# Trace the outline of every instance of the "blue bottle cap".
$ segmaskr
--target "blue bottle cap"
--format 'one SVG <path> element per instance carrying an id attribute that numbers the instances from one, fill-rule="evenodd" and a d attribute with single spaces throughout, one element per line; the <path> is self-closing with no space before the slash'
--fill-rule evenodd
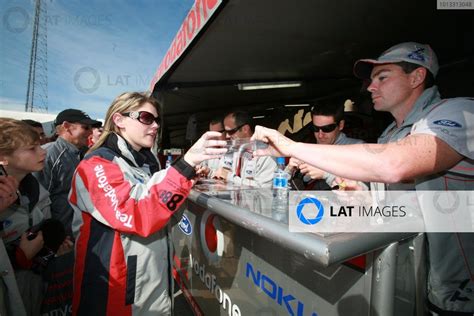
<path id="1" fill-rule="evenodd" d="M 277 157 L 277 164 L 285 164 L 285 157 Z"/>

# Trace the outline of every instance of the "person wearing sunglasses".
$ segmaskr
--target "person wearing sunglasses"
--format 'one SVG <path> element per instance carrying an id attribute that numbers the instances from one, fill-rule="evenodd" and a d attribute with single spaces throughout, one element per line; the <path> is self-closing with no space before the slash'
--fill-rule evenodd
<path id="1" fill-rule="evenodd" d="M 74 276 L 73 315 L 171 315 L 171 298 L 169 294 L 172 275 L 169 259 L 169 221 L 187 198 L 194 183 L 195 167 L 205 160 L 218 158 L 227 151 L 225 141 L 217 139 L 222 135 L 218 132 L 207 132 L 179 159 L 166 169 L 160 171 L 157 158 L 150 150 L 155 143 L 161 127 L 160 104 L 147 93 L 131 92 L 119 95 L 111 104 L 106 114 L 103 133 L 98 140 L 89 150 L 75 171 L 69 200 L 74 210 L 74 230 L 76 238 L 76 257 Z"/>
<path id="2" fill-rule="evenodd" d="M 221 166 L 212 175 L 214 178 L 223 179 L 238 185 L 244 185 L 258 187 L 271 187 L 272 183 L 273 175 L 277 167 L 275 160 L 270 157 L 254 157 L 249 153 L 245 153 L 234 152 L 231 158 L 227 155 L 221 159 Z M 223 122 L 225 135 L 228 140 L 249 140 L 253 134 L 255 125 L 252 118 L 248 112 L 239 111 L 233 112 L 226 115 Z"/>
<path id="3" fill-rule="evenodd" d="M 347 137 L 343 131 L 344 127 L 344 107 L 342 103 L 338 103 L 332 104 L 319 102 L 314 104 L 311 110 L 312 120 L 311 125 L 311 129 L 318 144 L 331 145 L 343 145 L 363 143 L 363 140 Z M 322 190 L 331 188 L 336 177 L 335 175 L 328 173 L 309 164 L 300 161 L 294 158 L 291 158 L 287 167 L 287 171 L 291 173 L 297 168 L 304 175 L 303 180 L 309 188 Z M 360 183 L 361 187 L 366 186 L 362 183 Z"/>

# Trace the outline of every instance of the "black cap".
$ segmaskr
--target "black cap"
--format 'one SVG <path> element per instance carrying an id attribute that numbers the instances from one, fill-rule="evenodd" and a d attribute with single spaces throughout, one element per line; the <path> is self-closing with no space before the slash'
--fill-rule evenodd
<path id="1" fill-rule="evenodd" d="M 74 109 L 66 109 L 59 113 L 56 118 L 54 122 L 54 126 L 60 125 L 64 122 L 66 121 L 72 123 L 79 123 L 92 126 L 94 125 L 101 124 L 101 122 L 92 119 L 84 112 L 80 110 Z"/>
<path id="2" fill-rule="evenodd" d="M 97 123 L 93 124 L 92 125 L 93 128 L 101 128 L 102 126 L 102 122 L 101 121 L 97 121 Z"/>

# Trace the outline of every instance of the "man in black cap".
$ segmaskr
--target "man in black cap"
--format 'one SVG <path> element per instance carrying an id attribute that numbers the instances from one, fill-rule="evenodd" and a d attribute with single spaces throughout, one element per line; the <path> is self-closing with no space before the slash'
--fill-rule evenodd
<path id="1" fill-rule="evenodd" d="M 61 221 L 64 225 L 68 234 L 71 235 L 71 227 L 73 216 L 73 211 L 68 202 L 68 196 L 71 186 L 72 177 L 75 170 L 81 159 L 81 149 L 88 146 L 88 139 L 92 132 L 92 126 L 101 123 L 92 119 L 83 111 L 75 109 L 66 109 L 58 114 L 54 122 L 58 139 L 46 148 L 47 152 L 44 169 L 40 172 L 36 173 L 36 176 L 42 185 L 50 192 L 52 217 Z"/>

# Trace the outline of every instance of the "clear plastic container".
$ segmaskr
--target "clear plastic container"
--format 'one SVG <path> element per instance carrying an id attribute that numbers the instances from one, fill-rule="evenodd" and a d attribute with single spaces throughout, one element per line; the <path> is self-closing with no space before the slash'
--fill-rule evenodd
<path id="1" fill-rule="evenodd" d="M 240 154 L 240 155 L 246 152 L 252 153 L 254 151 L 258 149 L 266 149 L 268 146 L 268 144 L 264 142 L 259 140 L 255 141 L 250 141 L 250 138 L 242 138 L 244 139 L 227 140 L 226 149 L 227 147 L 228 151 L 227 154 L 236 152 Z"/>

